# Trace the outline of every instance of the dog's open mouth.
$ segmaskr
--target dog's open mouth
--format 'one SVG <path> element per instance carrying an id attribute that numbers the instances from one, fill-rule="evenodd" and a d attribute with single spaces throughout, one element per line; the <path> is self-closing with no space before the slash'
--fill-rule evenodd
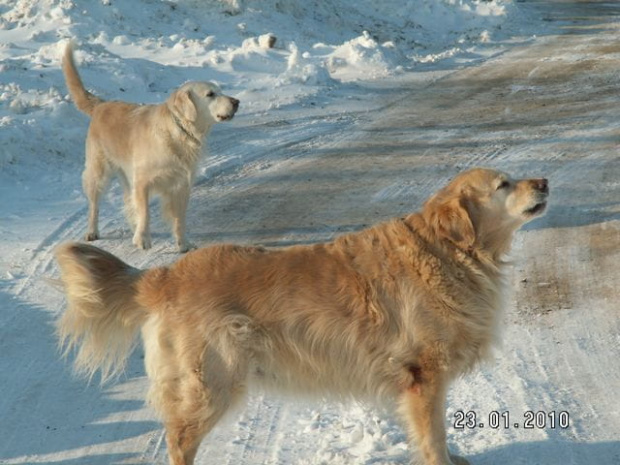
<path id="1" fill-rule="evenodd" d="M 234 115 L 234 113 L 230 114 L 224 115 L 217 115 L 217 119 L 220 121 L 227 121 L 232 119 Z"/>
<path id="2" fill-rule="evenodd" d="M 535 216 L 543 213 L 547 205 L 547 201 L 543 201 L 538 203 L 532 207 L 524 211 L 524 213 L 528 216 Z"/>

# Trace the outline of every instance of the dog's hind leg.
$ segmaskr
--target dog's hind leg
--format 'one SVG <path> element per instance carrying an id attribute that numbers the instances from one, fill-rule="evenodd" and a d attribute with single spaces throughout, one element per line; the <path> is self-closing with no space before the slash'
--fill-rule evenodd
<path id="1" fill-rule="evenodd" d="M 171 465 L 193 465 L 199 447 L 202 440 L 213 428 L 226 412 L 234 400 L 229 393 L 216 392 L 208 389 L 196 390 L 196 397 L 183 399 L 183 403 L 194 405 L 192 411 L 181 408 L 164 420 L 169 459 Z"/>
<path id="2" fill-rule="evenodd" d="M 85 167 L 82 177 L 83 185 L 83 189 L 88 199 L 89 205 L 88 230 L 85 236 L 85 241 L 93 241 L 99 239 L 98 223 L 99 209 L 99 200 L 101 195 L 104 191 L 108 184 L 110 176 L 110 168 L 100 152 L 96 144 L 87 141 L 87 153 Z"/>
<path id="3" fill-rule="evenodd" d="M 232 406 L 239 403 L 245 396 L 250 355 L 243 346 L 244 335 L 238 336 L 221 327 L 212 333 L 198 337 L 192 334 L 175 332 L 173 336 L 162 329 L 169 327 L 166 321 L 157 326 L 145 327 L 145 340 L 147 373 L 152 382 L 149 397 L 152 404 L 161 414 L 166 431 L 166 439 L 170 465 L 192 465 L 202 440 Z M 233 332 L 243 332 L 244 322 L 232 328 Z M 204 339 L 211 341 L 207 346 Z M 157 333 L 155 337 L 150 336 Z"/>
<path id="4" fill-rule="evenodd" d="M 210 374 L 204 375 L 197 370 L 182 376 L 164 389 L 160 394 L 160 401 L 165 405 L 164 420 L 170 465 L 192 465 L 202 439 L 208 434 L 233 404 L 238 403 L 245 395 L 245 381 L 240 381 L 239 374 L 244 379 L 247 374 L 231 373 L 230 368 L 213 358 L 209 368 Z"/>

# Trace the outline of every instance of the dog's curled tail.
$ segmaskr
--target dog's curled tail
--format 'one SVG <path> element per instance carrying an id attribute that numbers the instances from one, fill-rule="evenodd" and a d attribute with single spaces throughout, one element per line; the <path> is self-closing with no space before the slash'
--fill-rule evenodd
<path id="1" fill-rule="evenodd" d="M 61 272 L 61 277 L 67 297 L 67 309 L 57 322 L 57 333 L 60 345 L 66 356 L 72 349 L 76 349 L 75 367 L 78 372 L 91 378 L 97 370 L 101 371 L 102 383 L 120 374 L 124 368 L 128 357 L 134 347 L 137 333 L 148 316 L 148 311 L 136 301 L 138 285 L 142 272 L 128 265 L 113 255 L 93 246 L 72 242 L 58 246 L 55 253 Z"/>
<path id="2" fill-rule="evenodd" d="M 75 65 L 73 54 L 73 45 L 71 41 L 66 46 L 62 63 L 62 67 L 68 89 L 72 99 L 79 110 L 90 116 L 92 113 L 96 105 L 103 102 L 103 100 L 87 91 L 83 84 Z"/>

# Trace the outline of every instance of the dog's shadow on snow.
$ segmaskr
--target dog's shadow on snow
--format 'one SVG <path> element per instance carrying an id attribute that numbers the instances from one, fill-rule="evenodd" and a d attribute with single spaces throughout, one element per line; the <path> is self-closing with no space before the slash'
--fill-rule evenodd
<path id="1" fill-rule="evenodd" d="M 125 452 L 105 454 L 105 450 L 117 451 L 118 447 L 104 445 L 151 433 L 158 437 L 160 425 L 147 414 L 142 413 L 146 384 L 139 379 L 143 374 L 141 349 L 136 350 L 129 361 L 126 372 L 118 382 L 102 388 L 96 376 L 90 383 L 72 374 L 73 355 L 63 360 L 55 338 L 53 316 L 45 309 L 16 298 L 3 290 L 0 281 L 0 385 L 3 391 L 0 406 L 0 462 L 38 456 L 48 463 L 103 465 L 113 463 L 128 463 L 137 458 L 135 454 Z M 89 452 L 79 452 L 79 458 L 61 460 L 53 456 L 59 452 L 65 458 L 68 452 L 80 448 L 89 449 Z M 117 420 L 113 417 L 120 412 L 136 412 L 135 421 Z M 50 287 L 47 291 L 50 301 L 58 301 L 61 297 Z M 119 389 L 123 382 L 137 383 L 128 395 L 126 389 Z"/>
<path id="2" fill-rule="evenodd" d="M 123 464 L 123 465 L 142 464 L 149 463 L 137 458 L 136 459 L 135 454 L 116 454 L 112 453 L 110 454 L 101 454 L 99 455 L 93 454 L 86 457 L 81 457 L 73 459 L 68 459 L 64 458 L 60 460 L 46 461 L 37 461 L 36 463 L 40 465 L 100 465 Z"/>
<path id="3" fill-rule="evenodd" d="M 573 464 L 578 465 L 594 464 L 599 465 L 615 465 L 620 463 L 620 441 L 614 441 L 587 443 L 570 442 L 562 440 L 549 440 L 534 442 L 522 442 L 498 447 L 482 453 L 466 457 L 472 465 L 559 465 Z"/>

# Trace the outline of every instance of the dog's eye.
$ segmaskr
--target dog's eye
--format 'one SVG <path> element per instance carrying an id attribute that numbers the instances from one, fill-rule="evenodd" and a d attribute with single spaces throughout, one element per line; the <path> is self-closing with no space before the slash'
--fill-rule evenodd
<path id="1" fill-rule="evenodd" d="M 510 185 L 509 181 L 505 180 L 504 180 L 498 185 L 497 190 L 504 189 L 505 189 L 511 186 Z"/>
<path id="2" fill-rule="evenodd" d="M 207 94 L 206 92 L 205 97 L 212 97 L 216 94 L 212 91 L 207 91 Z"/>

